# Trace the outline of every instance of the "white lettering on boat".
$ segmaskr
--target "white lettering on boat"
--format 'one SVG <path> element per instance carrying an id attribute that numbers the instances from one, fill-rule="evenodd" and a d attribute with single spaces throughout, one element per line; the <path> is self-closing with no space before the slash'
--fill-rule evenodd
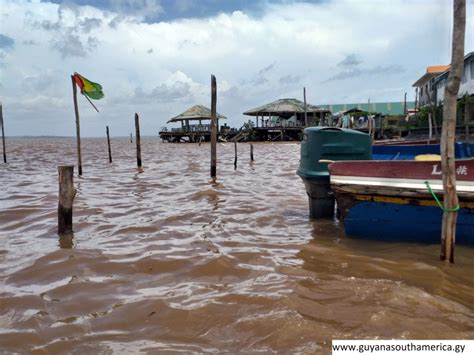
<path id="1" fill-rule="evenodd" d="M 468 174 L 468 170 L 467 166 L 463 165 L 461 165 L 457 167 L 456 172 L 457 175 L 466 175 Z M 439 170 L 440 166 L 436 164 L 431 166 L 433 167 L 431 174 L 432 175 L 441 175 L 443 171 Z"/>
<path id="2" fill-rule="evenodd" d="M 442 173 L 442 171 L 440 170 L 438 170 L 439 165 L 435 164 L 434 166 L 433 164 L 433 169 L 431 175 L 441 175 Z"/>
<path id="3" fill-rule="evenodd" d="M 456 174 L 459 175 L 467 175 L 468 172 L 467 167 L 468 166 L 463 165 L 459 166 L 456 170 Z"/>

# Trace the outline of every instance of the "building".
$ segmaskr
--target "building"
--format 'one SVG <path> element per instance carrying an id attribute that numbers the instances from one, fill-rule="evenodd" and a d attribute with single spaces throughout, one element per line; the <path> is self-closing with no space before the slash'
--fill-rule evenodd
<path id="1" fill-rule="evenodd" d="M 167 121 L 167 123 L 181 122 L 181 128 L 172 128 L 173 131 L 178 132 L 189 132 L 193 131 L 197 132 L 204 131 L 210 131 L 210 124 L 203 124 L 203 121 L 211 121 L 211 110 L 203 105 L 195 105 L 185 111 L 179 115 L 174 117 Z M 226 119 L 226 117 L 216 112 L 217 123 L 217 127 L 219 127 L 219 119 Z M 198 122 L 193 124 L 192 122 Z"/>
<path id="2" fill-rule="evenodd" d="M 412 86 L 416 88 L 417 93 L 416 102 L 417 102 L 416 107 L 417 108 L 423 107 L 431 104 L 429 102 L 436 103 L 436 87 L 434 83 L 436 77 L 445 72 L 449 70 L 449 65 L 438 65 L 436 66 L 428 66 L 425 74 L 415 82 Z"/>
<path id="3" fill-rule="evenodd" d="M 287 99 L 280 99 L 256 108 L 244 112 L 244 115 L 252 116 L 256 117 L 256 127 L 281 126 L 289 127 L 287 126 L 301 127 L 314 125 L 324 118 L 326 114 L 330 113 L 328 109 L 323 108 L 309 104 L 306 104 L 306 109 L 304 102 L 293 98 Z M 259 125 L 259 118 L 261 118 L 261 121 Z M 306 119 L 305 116 L 305 108 L 306 110 Z"/>
<path id="4" fill-rule="evenodd" d="M 357 109 L 362 111 L 369 112 L 373 114 L 378 113 L 384 116 L 405 116 L 407 112 L 405 110 L 409 111 L 415 107 L 415 101 L 406 101 L 406 108 L 404 102 L 389 102 L 369 103 L 356 103 L 340 104 L 324 105 L 320 105 L 320 107 L 331 111 L 334 114 L 340 112 L 346 112 L 353 109 Z"/>
<path id="5" fill-rule="evenodd" d="M 211 124 L 206 122 L 211 122 L 211 110 L 203 105 L 196 105 L 181 113 L 181 114 L 170 119 L 167 123 L 174 123 L 181 122 L 181 127 L 172 128 L 169 131 L 167 127 L 163 127 L 159 134 L 163 141 L 174 142 L 194 142 L 209 141 L 211 134 Z M 219 130 L 219 120 L 226 119 L 226 117 L 216 112 L 217 124 L 217 130 Z M 218 135 L 223 132 L 219 132 Z M 225 128 L 226 126 L 220 127 Z"/>
<path id="6" fill-rule="evenodd" d="M 471 52 L 464 57 L 464 71 L 462 76 L 459 90 L 458 94 L 458 98 L 462 98 L 466 95 L 469 96 L 474 95 L 474 52 Z M 449 73 L 449 69 L 440 75 L 439 75 L 434 79 L 433 83 L 436 89 L 436 103 L 442 103 L 444 98 L 444 92 L 447 80 Z"/>

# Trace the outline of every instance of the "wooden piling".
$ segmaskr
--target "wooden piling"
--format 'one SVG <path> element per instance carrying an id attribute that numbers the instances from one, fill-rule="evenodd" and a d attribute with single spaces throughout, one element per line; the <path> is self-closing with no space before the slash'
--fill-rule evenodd
<path id="1" fill-rule="evenodd" d="M 253 149 L 253 145 L 251 142 L 250 145 L 250 159 L 253 163 L 254 159 Z"/>
<path id="2" fill-rule="evenodd" d="M 131 132 L 130 135 L 130 143 L 133 143 L 133 136 Z"/>
<path id="3" fill-rule="evenodd" d="M 370 116 L 370 97 L 368 100 L 367 116 L 368 122 L 367 120 L 368 128 L 368 133 L 372 138 L 372 124 Z"/>
<path id="4" fill-rule="evenodd" d="M 3 114 L 2 105 L 0 102 L 0 122 L 2 129 L 2 141 L 3 153 L 3 157 L 4 163 L 7 163 L 6 152 L 5 136 L 4 129 L 4 125 Z"/>
<path id="5" fill-rule="evenodd" d="M 470 114 L 468 98 L 467 94 L 466 93 L 465 98 L 466 100 L 464 108 L 464 112 L 465 132 L 465 144 L 466 142 L 467 152 L 468 156 L 471 156 L 470 141 L 470 132 L 469 128 L 470 118 Z M 471 74 L 474 75 L 474 73 Z"/>
<path id="6" fill-rule="evenodd" d="M 404 114 L 406 120 L 407 110 L 407 94 L 405 91 L 404 98 Z"/>
<path id="7" fill-rule="evenodd" d="M 448 259 L 452 264 L 454 261 L 454 251 L 459 202 L 456 190 L 455 147 L 457 97 L 464 66 L 464 49 L 466 18 L 466 0 L 453 0 L 453 20 L 452 43 L 451 61 L 450 70 L 445 88 L 443 110 L 443 121 L 441 141 L 441 163 L 444 195 L 443 202 L 444 207 L 442 223 L 441 246 L 440 259 L 444 260 Z"/>
<path id="8" fill-rule="evenodd" d="M 107 142 L 108 146 L 109 162 L 109 163 L 113 163 L 112 162 L 111 146 L 110 143 L 109 128 L 107 125 L 106 128 Z"/>
<path id="9" fill-rule="evenodd" d="M 238 169 L 237 168 L 237 141 L 234 141 L 234 150 L 235 152 L 234 157 L 235 155 L 234 162 L 234 170 Z"/>
<path id="10" fill-rule="evenodd" d="M 69 165 L 67 166 L 58 166 L 59 180 L 59 191 L 58 214 L 58 234 L 62 234 L 71 233 L 73 229 L 73 202 L 76 192 L 74 188 L 73 181 L 74 166 Z"/>
<path id="11" fill-rule="evenodd" d="M 82 164 L 81 149 L 80 128 L 80 120 L 78 107 L 77 96 L 77 89 L 73 74 L 71 76 L 72 83 L 73 89 L 73 96 L 75 113 L 76 121 L 76 136 L 77 144 L 78 166 L 78 172 L 79 176 L 82 176 Z"/>
<path id="12" fill-rule="evenodd" d="M 135 119 L 136 139 L 136 146 L 137 164 L 138 168 L 141 168 L 142 166 L 141 151 L 141 142 L 140 133 L 139 120 L 139 116 L 136 112 L 135 114 Z"/>
<path id="13" fill-rule="evenodd" d="M 211 75 L 211 161 L 210 172 L 211 178 L 216 178 L 217 163 L 216 152 L 217 135 L 216 122 L 217 118 L 216 114 L 217 90 L 216 79 L 214 75 Z"/>
<path id="14" fill-rule="evenodd" d="M 383 139 L 384 135 L 384 116 L 381 116 L 380 121 L 380 131 L 379 138 L 382 139 Z"/>
<path id="15" fill-rule="evenodd" d="M 432 129 L 433 125 L 432 124 L 432 120 L 431 113 L 428 113 L 428 122 L 429 134 L 428 143 L 430 143 L 433 135 L 432 134 Z"/>

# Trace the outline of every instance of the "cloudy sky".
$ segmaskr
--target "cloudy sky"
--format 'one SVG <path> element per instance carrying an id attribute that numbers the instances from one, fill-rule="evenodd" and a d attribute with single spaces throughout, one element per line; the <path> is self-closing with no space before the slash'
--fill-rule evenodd
<path id="1" fill-rule="evenodd" d="M 0 96 L 8 135 L 75 135 L 75 127 L 70 74 L 76 71 L 103 86 L 106 98 L 95 102 L 101 113 L 96 113 L 83 97 L 79 97 L 82 135 L 87 136 L 102 136 L 108 124 L 113 135 L 127 135 L 133 131 L 133 112 L 141 114 L 142 135 L 156 135 L 167 120 L 195 104 L 210 106 L 210 75 L 216 75 L 218 88 L 218 112 L 229 117 L 228 125 L 240 127 L 246 118 L 241 112 L 276 99 L 288 97 L 301 98 L 305 86 L 309 103 L 318 104 L 363 102 L 402 101 L 406 91 L 410 100 L 414 98 L 413 82 L 424 73 L 427 65 L 449 64 L 452 26 L 452 0 L 151 0 L 90 0 L 44 1 L 0 0 Z M 467 0 L 466 53 L 474 50 L 474 0 Z"/>

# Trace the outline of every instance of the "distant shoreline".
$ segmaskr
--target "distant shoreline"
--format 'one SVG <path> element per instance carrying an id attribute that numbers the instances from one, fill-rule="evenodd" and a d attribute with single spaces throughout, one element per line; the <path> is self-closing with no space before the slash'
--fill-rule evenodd
<path id="1" fill-rule="evenodd" d="M 76 139 L 76 137 L 74 136 L 32 136 L 26 135 L 24 136 L 5 136 L 6 139 L 13 139 L 11 138 L 19 139 L 23 139 L 27 138 L 31 139 L 52 138 L 67 138 Z M 81 139 L 92 138 L 105 138 L 105 136 L 81 136 Z M 140 137 L 145 138 L 158 138 L 159 140 L 159 136 L 151 136 L 143 135 Z M 126 138 L 130 139 L 130 136 L 114 136 L 110 138 Z"/>

